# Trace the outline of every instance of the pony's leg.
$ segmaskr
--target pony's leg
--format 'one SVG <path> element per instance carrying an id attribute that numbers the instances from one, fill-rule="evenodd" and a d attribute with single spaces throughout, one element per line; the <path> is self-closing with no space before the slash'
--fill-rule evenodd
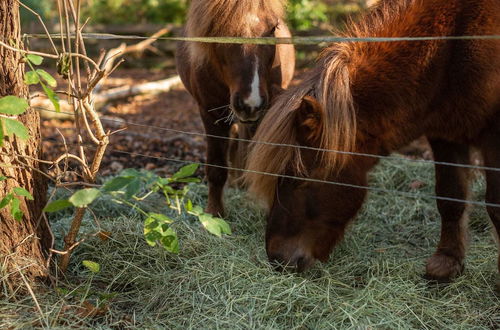
<path id="1" fill-rule="evenodd" d="M 206 173 L 209 187 L 208 200 L 206 212 L 216 216 L 224 216 L 223 193 L 224 188 L 228 175 L 228 170 L 224 167 L 228 167 L 227 159 L 228 147 L 228 140 L 226 139 L 229 135 L 230 128 L 230 124 L 220 122 L 216 124 L 216 120 L 208 116 L 203 116 L 206 133 L 213 136 L 220 136 L 225 138 L 207 137 L 207 163 L 216 166 L 206 166 Z"/>
<path id="2" fill-rule="evenodd" d="M 426 267 L 426 277 L 433 280 L 442 281 L 448 281 L 454 277 L 458 276 L 463 271 L 464 265 L 463 261 L 465 256 L 467 240 L 467 234 L 468 208 L 466 203 L 441 200 L 437 200 L 437 204 L 441 217 L 441 235 L 439 244 L 436 251 L 433 256 L 428 259 Z M 457 199 L 466 200 L 468 196 L 469 188 L 469 173 L 468 169 L 457 167 L 442 165 L 435 165 L 436 179 L 436 194 L 441 197 L 445 197 Z M 469 146 L 447 142 L 439 140 L 431 140 L 430 143 L 433 149 L 434 157 L 437 162 L 444 162 L 466 164 L 470 163 Z"/>
<path id="3" fill-rule="evenodd" d="M 228 162 L 231 168 L 237 168 L 239 160 L 238 157 L 238 141 L 230 140 L 229 143 Z M 237 187 L 237 181 L 240 175 L 238 171 L 233 170 L 229 170 L 229 182 L 230 186 Z M 239 124 L 233 124 L 231 128 L 230 134 L 230 138 L 235 139 L 239 138 Z"/>
<path id="4" fill-rule="evenodd" d="M 498 146 L 498 141 L 500 141 L 500 131 L 495 134 L 489 134 L 485 135 L 481 144 L 481 149 L 486 167 L 500 168 L 500 150 Z M 500 172 L 496 171 L 488 171 L 487 169 L 486 174 L 487 189 L 486 196 L 486 202 L 494 204 L 500 204 Z M 500 250 L 500 208 L 496 207 L 488 206 L 487 209 L 489 215 L 493 223 L 498 245 Z M 500 255 L 499 253 L 498 262 L 498 268 L 500 273 Z M 500 288 L 500 282 L 499 284 L 499 290 Z"/>
<path id="5" fill-rule="evenodd" d="M 247 159 L 249 152 L 250 143 L 245 141 L 238 141 L 237 152 L 234 158 L 234 168 L 239 169 L 246 169 L 246 165 Z M 238 132 L 238 138 L 242 140 L 246 140 L 250 141 L 252 138 L 256 129 L 256 125 L 240 124 Z M 245 189 L 246 188 L 242 180 L 243 171 L 235 171 L 234 182 L 237 187 L 241 189 Z"/>

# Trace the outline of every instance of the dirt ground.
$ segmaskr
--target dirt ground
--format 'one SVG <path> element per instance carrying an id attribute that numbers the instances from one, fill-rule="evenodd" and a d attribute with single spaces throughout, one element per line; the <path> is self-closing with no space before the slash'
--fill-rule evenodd
<path id="1" fill-rule="evenodd" d="M 133 97 L 114 103 L 106 105 L 101 111 L 104 128 L 112 132 L 121 130 L 110 137 L 110 145 L 103 162 L 101 174 L 106 175 L 119 171 L 124 168 L 144 168 L 157 171 L 161 174 L 172 171 L 171 166 L 178 167 L 177 163 L 154 157 L 172 158 L 191 161 L 204 161 L 205 145 L 203 137 L 193 136 L 166 131 L 160 128 L 169 128 L 191 132 L 203 133 L 203 126 L 198 114 L 195 102 L 181 85 L 169 92 L 156 95 L 144 95 Z M 46 118 L 52 114 L 42 110 L 42 128 L 44 153 L 46 159 L 53 159 L 64 152 L 65 146 L 61 134 L 65 136 L 67 148 L 74 151 L 73 143 L 76 143 L 75 124 L 73 120 L 65 120 Z M 160 80 L 175 75 L 175 71 L 157 72 L 144 69 L 123 69 L 118 71 L 106 81 L 104 89 L 143 83 L 150 81 Z M 150 156 L 154 158 L 128 155 L 120 152 L 135 153 Z"/>

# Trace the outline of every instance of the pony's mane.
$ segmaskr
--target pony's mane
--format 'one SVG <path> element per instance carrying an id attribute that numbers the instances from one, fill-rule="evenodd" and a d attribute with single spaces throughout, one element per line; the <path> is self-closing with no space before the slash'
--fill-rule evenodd
<path id="1" fill-rule="evenodd" d="M 277 22 L 284 17 L 285 13 L 284 9 L 286 0 L 192 0 L 190 5 L 186 27 L 186 35 L 189 37 L 257 37 L 255 30 L 255 21 L 251 19 L 252 17 L 261 18 L 264 16 Z M 212 44 L 202 43 L 190 43 L 189 46 L 192 60 L 203 60 L 206 49 Z"/>
<path id="2" fill-rule="evenodd" d="M 278 176 L 290 170 L 294 175 L 306 175 L 301 157 L 300 148 L 278 146 L 278 144 L 297 145 L 296 127 L 295 114 L 305 95 L 313 95 L 323 108 L 320 149 L 335 150 L 345 152 L 352 152 L 356 150 L 356 138 L 357 132 L 356 109 L 351 90 L 357 66 L 366 59 L 366 54 L 385 53 L 376 51 L 377 43 L 361 43 L 351 42 L 333 44 L 324 50 L 319 57 L 317 66 L 301 84 L 288 90 L 278 98 L 264 118 L 253 140 L 265 143 L 254 143 L 246 166 L 250 172 L 245 174 L 244 179 L 253 195 L 266 202 L 268 207 L 273 203 Z M 401 20 L 408 20 L 410 15 L 399 15 L 408 9 L 416 7 L 425 0 L 383 0 L 375 6 L 357 23 L 350 23 L 347 31 L 340 34 L 346 37 L 366 37 L 411 35 L 411 29 L 404 28 Z M 334 152 L 321 152 L 321 166 L 332 171 L 340 171 L 350 158 L 349 154 Z M 270 173 L 275 175 L 263 175 L 258 173 Z"/>

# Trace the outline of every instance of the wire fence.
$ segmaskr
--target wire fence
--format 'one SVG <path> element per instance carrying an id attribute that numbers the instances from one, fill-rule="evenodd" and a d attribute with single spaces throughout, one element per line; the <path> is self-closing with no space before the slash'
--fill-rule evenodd
<path id="1" fill-rule="evenodd" d="M 185 164 L 197 164 L 203 166 L 223 169 L 245 173 L 251 173 L 281 178 L 293 179 L 306 182 L 319 183 L 338 186 L 390 194 L 408 198 L 419 199 L 421 198 L 462 203 L 479 206 L 500 208 L 500 204 L 477 201 L 424 194 L 407 192 L 377 187 L 357 185 L 333 181 L 310 178 L 266 172 L 255 171 L 248 169 L 221 165 L 204 162 L 187 160 L 169 157 L 156 156 L 140 153 L 108 148 L 107 151 L 130 156 L 166 161 Z M 405 161 L 430 165 L 440 165 L 466 168 L 479 170 L 500 171 L 500 168 L 450 163 L 390 156 L 383 156 L 371 154 L 366 154 L 350 153 L 350 154 L 389 160 L 396 161 Z M 208 136 L 218 138 L 222 138 L 240 142 L 240 141 L 257 144 L 266 142 L 204 134 L 196 132 L 188 132 L 176 129 L 173 129 L 118 120 L 103 118 L 102 121 L 111 121 L 123 124 L 134 125 L 145 128 L 159 129 L 171 132 L 206 137 Z M 288 145 L 272 144 L 278 146 L 298 148 L 298 150 L 303 146 L 295 145 Z M 36 109 L 41 111 L 56 112 L 53 110 L 36 107 Z M 64 112 L 63 114 L 75 116 L 72 113 Z M 318 150 L 326 150 L 332 152 L 338 152 L 334 150 L 320 149 Z M 93 145 L 87 145 L 91 150 Z"/>
<path id="2" fill-rule="evenodd" d="M 446 162 L 435 161 L 431 160 L 407 158 L 392 156 L 385 156 L 374 154 L 361 153 L 319 148 L 292 144 L 283 144 L 254 140 L 230 137 L 210 134 L 199 132 L 185 131 L 177 129 L 132 122 L 131 121 L 108 118 L 103 118 L 100 120 L 107 122 L 113 122 L 125 125 L 160 130 L 180 134 L 209 138 L 221 139 L 230 141 L 243 142 L 251 144 L 258 144 L 281 147 L 291 148 L 321 152 L 337 153 L 346 155 L 373 158 L 384 160 L 403 161 L 407 162 L 446 166 L 479 170 L 488 171 L 500 172 L 500 168 L 477 165 Z M 53 110 L 40 107 L 34 107 L 34 109 L 52 113 L 57 113 L 71 116 L 75 116 L 75 113 L 65 112 L 57 112 Z M 210 111 L 221 108 L 215 108 L 207 111 Z"/>
<path id="3" fill-rule="evenodd" d="M 315 45 L 324 43 L 343 42 L 396 42 L 474 40 L 500 40 L 500 35 L 479 35 L 475 36 L 439 36 L 417 37 L 379 38 L 350 38 L 334 36 L 318 36 L 283 38 L 233 38 L 219 37 L 197 38 L 171 37 L 160 37 L 155 40 L 209 43 L 252 44 L 269 45 L 283 44 L 306 45 Z M 487 171 L 500 172 L 500 168 L 477 165 L 442 162 L 430 160 L 418 159 L 343 151 L 287 144 L 281 144 L 224 136 L 188 131 L 177 129 L 108 118 L 101 118 L 106 122 L 114 122 L 124 125 L 146 128 L 174 133 L 207 138 L 213 138 L 253 144 L 261 144 L 280 147 L 343 154 L 354 156 L 375 158 L 380 160 L 401 161 L 426 164 Z M 418 199 L 422 198 L 468 204 L 486 207 L 496 207 L 500 208 L 500 204 L 453 198 L 394 190 L 377 187 L 363 186 L 339 182 L 272 173 L 254 171 L 247 169 L 167 157 L 156 156 L 108 148 L 108 151 L 136 157 L 140 157 L 186 164 L 197 164 L 208 167 L 220 168 L 233 171 L 253 173 L 270 176 L 339 186 L 397 195 L 403 197 Z M 83 39 L 106 40 L 145 40 L 150 38 L 148 37 L 133 35 L 122 35 L 103 33 L 83 33 Z M 24 35 L 29 38 L 46 39 L 48 35 L 36 34 Z M 40 111 L 57 112 L 50 109 L 34 107 Z M 230 107 L 228 105 L 208 110 L 209 111 L 219 110 Z M 60 34 L 51 34 L 51 38 L 61 38 Z M 67 115 L 75 115 L 74 113 L 64 112 L 58 112 Z"/>
<path id="4" fill-rule="evenodd" d="M 398 42 L 421 41 L 442 41 L 465 40 L 500 40 L 500 35 L 464 35 L 460 36 L 434 36 L 412 37 L 353 37 L 331 36 L 318 36 L 296 37 L 285 38 L 267 37 L 256 38 L 238 37 L 159 37 L 154 39 L 158 41 L 170 41 L 174 42 L 181 41 L 187 42 L 208 43 L 237 44 L 273 45 L 280 44 L 307 45 L 314 45 L 326 43 L 347 42 Z M 151 39 L 149 37 L 134 35 L 123 35 L 103 33 L 82 33 L 83 39 L 104 40 L 142 40 Z M 25 34 L 25 37 L 36 39 L 48 39 L 49 36 L 45 34 Z M 50 37 L 56 39 L 61 38 L 61 34 L 51 34 Z"/>

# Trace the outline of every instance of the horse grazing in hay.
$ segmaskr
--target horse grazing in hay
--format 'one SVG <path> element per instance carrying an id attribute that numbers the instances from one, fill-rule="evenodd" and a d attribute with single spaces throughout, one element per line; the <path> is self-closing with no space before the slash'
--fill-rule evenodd
<path id="1" fill-rule="evenodd" d="M 436 161 L 468 164 L 470 147 L 479 147 L 487 167 L 500 167 L 500 41 L 490 40 L 446 40 L 370 43 L 336 43 L 324 50 L 318 61 L 318 65 L 300 85 L 290 89 L 278 98 L 261 123 L 254 137 L 254 141 L 296 145 L 304 147 L 287 147 L 255 143 L 249 156 L 248 170 L 309 178 L 367 187 L 367 174 L 377 162 L 376 158 L 317 150 L 324 149 L 380 155 L 386 155 L 424 134 L 429 138 Z M 366 189 L 248 173 L 245 178 L 254 194 L 268 202 L 269 210 L 266 234 L 266 248 L 269 259 L 301 271 L 312 265 L 315 260 L 326 261 L 332 249 L 341 239 L 347 226 L 365 201 Z M 368 13 L 360 23 L 351 23 L 347 37 L 420 37 L 500 34 L 500 0 L 385 0 Z M 437 204 L 442 218 L 441 238 L 435 254 L 428 259 L 426 270 L 428 278 L 447 281 L 462 272 L 466 247 L 467 203 L 439 200 Z M 436 165 L 436 189 L 439 196 L 465 200 L 468 196 L 468 172 L 467 168 Z M 490 203 L 500 203 L 500 172 L 488 170 L 486 174 L 487 186 L 486 200 Z M 487 207 L 497 233 L 500 232 L 500 208 Z"/>
<path id="2" fill-rule="evenodd" d="M 294 45 L 249 45 L 194 43 L 180 42 L 177 51 L 177 67 L 183 83 L 197 102 L 206 133 L 211 136 L 207 136 L 207 162 L 220 167 L 206 167 L 209 186 L 209 194 L 207 212 L 221 216 L 224 212 L 222 199 L 224 186 L 227 179 L 227 168 L 228 140 L 214 136 L 228 137 L 235 114 L 238 121 L 238 136 L 243 139 L 250 139 L 255 131 L 257 124 L 269 106 L 272 99 L 289 84 L 293 76 L 295 63 Z M 192 0 L 185 34 L 189 37 L 291 37 L 290 32 L 284 21 L 284 0 Z M 246 153 L 246 143 L 240 143 L 238 153 Z M 242 167 L 246 161 L 240 161 Z"/>

